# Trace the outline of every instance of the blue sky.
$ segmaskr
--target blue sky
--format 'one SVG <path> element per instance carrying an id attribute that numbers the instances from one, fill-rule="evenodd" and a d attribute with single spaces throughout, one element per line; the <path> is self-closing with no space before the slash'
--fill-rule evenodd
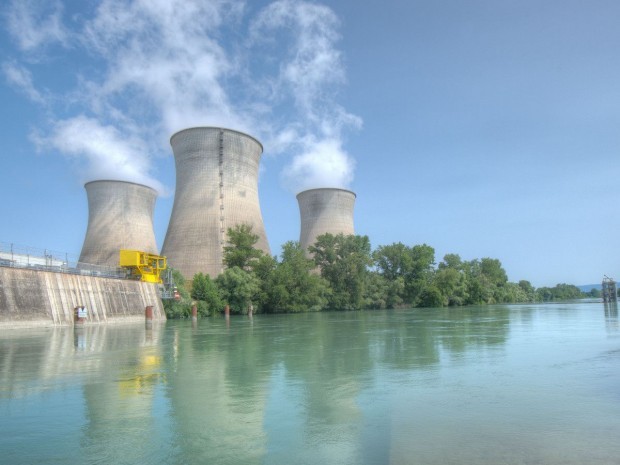
<path id="1" fill-rule="evenodd" d="M 2 3 L 0 39 L 0 116 L 3 129 L 0 241 L 79 255 L 88 219 L 84 181 L 113 178 L 142 182 L 159 189 L 154 224 L 158 246 L 162 246 L 173 201 L 174 163 L 168 141 L 173 132 L 188 126 L 213 125 L 242 130 L 260 139 L 264 146 L 259 191 L 266 230 L 274 255 L 285 241 L 299 239 L 299 215 L 295 193 L 307 187 L 347 187 L 356 192 L 355 225 L 357 233 L 368 235 L 374 247 L 400 241 L 409 245 L 427 243 L 435 248 L 437 262 L 447 253 L 459 253 L 463 259 L 498 257 L 512 281 L 528 279 L 537 287 L 563 282 L 581 284 L 601 282 L 603 274 L 620 278 L 620 214 L 617 209 L 620 192 L 620 4 L 616 1 L 527 0 L 447 1 L 277 1 L 105 0 L 101 1 L 17 0 Z"/>

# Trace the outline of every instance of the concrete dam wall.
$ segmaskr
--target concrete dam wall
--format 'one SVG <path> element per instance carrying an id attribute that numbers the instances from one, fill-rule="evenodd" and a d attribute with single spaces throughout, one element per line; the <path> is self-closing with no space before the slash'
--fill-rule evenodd
<path id="1" fill-rule="evenodd" d="M 165 320 L 165 315 L 156 284 L 127 280 L 4 267 L 0 267 L 0 327 L 27 326 L 58 326 L 74 324 L 74 308 L 83 305 L 87 311 L 86 324 L 91 324 L 139 321 L 145 321 L 145 307 L 153 306 L 153 320 Z"/>

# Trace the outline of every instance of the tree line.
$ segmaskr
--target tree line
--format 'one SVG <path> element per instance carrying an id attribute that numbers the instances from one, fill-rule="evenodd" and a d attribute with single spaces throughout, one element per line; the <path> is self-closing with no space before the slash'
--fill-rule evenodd
<path id="1" fill-rule="evenodd" d="M 199 315 L 205 316 L 221 312 L 227 304 L 232 313 L 247 313 L 250 309 L 255 313 L 291 313 L 326 310 L 354 310 L 408 307 L 436 307 L 535 302 L 576 299 L 588 296 L 574 285 L 564 284 L 536 289 L 529 281 L 509 282 L 506 273 L 498 259 L 484 258 L 465 261 L 457 254 L 448 254 L 437 264 L 434 249 L 426 244 L 410 246 L 400 243 L 380 246 L 372 251 L 368 236 L 326 234 L 319 236 L 314 244 L 308 248 L 310 259 L 297 241 L 286 242 L 279 257 L 270 256 L 255 247 L 258 237 L 249 225 L 240 225 L 228 229 L 228 241 L 223 253 L 225 270 L 213 280 L 208 274 L 198 273 L 189 282 L 176 269 L 173 274 L 180 296 L 180 300 L 164 300 L 164 306 L 168 318 L 182 318 L 190 315 L 192 305 L 196 305 Z"/>

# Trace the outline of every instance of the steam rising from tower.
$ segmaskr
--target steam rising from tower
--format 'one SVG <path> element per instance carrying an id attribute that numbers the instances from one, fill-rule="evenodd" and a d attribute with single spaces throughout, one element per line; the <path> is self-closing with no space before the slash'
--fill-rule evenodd
<path id="1" fill-rule="evenodd" d="M 330 233 L 336 235 L 341 233 L 345 235 L 354 234 L 354 228 L 353 213 L 356 194 L 348 190 L 333 188 L 322 188 L 303 191 L 297 195 L 300 211 L 301 222 L 300 243 L 303 250 L 307 250 L 308 246 L 313 245 L 319 235 Z"/>
<path id="2" fill-rule="evenodd" d="M 256 247 L 270 254 L 261 213 L 258 195 L 258 174 L 263 145 L 251 136 L 233 130 L 211 127 L 197 127 L 183 130 L 173 135 L 170 140 L 176 163 L 176 189 L 172 213 L 161 254 L 168 257 L 168 263 L 190 280 L 199 271 L 214 277 L 223 271 L 223 248 L 226 243 L 227 229 L 242 224 L 250 224 L 259 238 Z"/>
<path id="3" fill-rule="evenodd" d="M 139 184 L 124 181 L 106 180 L 97 180 L 85 184 L 88 200 L 89 214 L 87 230 L 79 260 L 80 263 L 117 267 L 119 263 L 119 249 L 126 249 L 139 250 L 154 254 L 158 253 L 153 227 L 153 214 L 157 192 L 152 188 Z"/>

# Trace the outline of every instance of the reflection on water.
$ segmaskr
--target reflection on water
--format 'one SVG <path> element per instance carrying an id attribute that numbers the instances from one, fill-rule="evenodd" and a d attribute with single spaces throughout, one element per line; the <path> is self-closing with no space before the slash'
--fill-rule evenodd
<path id="1" fill-rule="evenodd" d="M 607 337 L 618 328 L 618 309 L 589 304 L 565 304 L 552 306 L 504 306 L 373 312 L 241 317 L 172 322 L 145 329 L 144 325 L 109 326 L 12 331 L 0 334 L 0 448 L 11 463 L 47 462 L 51 456 L 60 463 L 209 463 L 228 464 L 267 463 L 436 464 L 455 463 L 613 463 L 620 451 L 614 439 L 620 431 L 619 372 L 618 339 Z"/>
<path id="2" fill-rule="evenodd" d="M 604 303 L 604 308 L 606 320 L 606 324 L 608 331 L 613 332 L 618 332 L 620 327 L 618 317 L 618 301 L 613 301 L 615 302 L 610 302 Z"/>
<path id="3" fill-rule="evenodd" d="M 142 359 L 160 348 L 160 341 L 163 325 L 152 331 L 140 330 L 135 326 L 118 326 L 101 325 L 72 328 L 61 327 L 41 329 L 29 329 L 8 330 L 0 335 L 0 397 L 16 398 L 74 383 L 76 378 L 87 380 L 105 373 L 115 372 L 125 364 L 134 365 L 133 361 Z"/>
<path id="4" fill-rule="evenodd" d="M 5 399 L 2 404 L 11 413 L 24 409 L 27 414 L 13 417 L 11 431 L 2 431 L 7 444 L 1 447 L 10 463 L 47 462 L 50 456 L 65 457 L 58 462 L 69 463 L 87 458 L 104 463 L 138 463 L 153 450 L 148 441 L 153 437 L 151 425 L 155 422 L 152 413 L 155 386 L 163 380 L 160 338 L 164 327 L 158 326 L 151 330 L 145 330 L 143 326 L 100 326 L 10 331 L 0 337 L 0 399 Z M 80 418 L 74 418 L 75 413 L 80 411 Z M 34 443 L 42 431 L 44 436 Z M 16 424 L 22 429 L 15 431 Z"/>

